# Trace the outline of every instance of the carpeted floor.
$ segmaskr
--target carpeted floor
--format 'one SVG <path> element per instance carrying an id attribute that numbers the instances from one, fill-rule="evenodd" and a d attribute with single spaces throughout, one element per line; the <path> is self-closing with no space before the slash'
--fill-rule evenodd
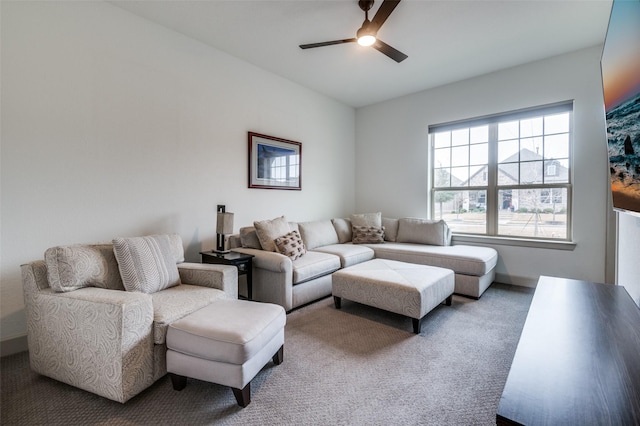
<path id="1" fill-rule="evenodd" d="M 252 403 L 245 409 L 238 408 L 230 388 L 190 379 L 184 391 L 174 391 L 167 375 L 125 404 L 117 403 L 33 373 L 29 369 L 27 352 L 1 358 L 1 424 L 6 425 L 383 425 L 495 425 L 495 414 L 533 294 L 533 289 L 493 284 L 479 301 L 455 296 L 451 307 L 441 305 L 429 314 L 423 323 L 421 335 L 412 334 L 411 319 L 344 300 L 342 310 L 335 310 L 331 297 L 288 314 L 285 332 L 284 363 L 277 367 L 270 363 L 252 380 Z"/>

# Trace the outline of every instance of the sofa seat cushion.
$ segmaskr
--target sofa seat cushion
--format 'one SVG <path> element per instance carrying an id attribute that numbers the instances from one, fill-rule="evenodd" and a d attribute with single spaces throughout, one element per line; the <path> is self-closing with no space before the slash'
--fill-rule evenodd
<path id="1" fill-rule="evenodd" d="M 337 244 L 320 247 L 314 250 L 317 251 L 334 255 L 340 258 L 341 267 L 344 268 L 370 260 L 374 258 L 374 251 L 369 247 L 362 245 L 356 245 L 349 243 L 347 244 Z"/>
<path id="2" fill-rule="evenodd" d="M 375 257 L 411 263 L 426 265 L 450 269 L 459 274 L 478 276 L 482 276 L 491 271 L 497 263 L 498 255 L 495 249 L 487 247 L 461 245 L 449 246 L 436 246 L 406 243 L 387 243 L 367 245 L 375 251 Z"/>
<path id="3" fill-rule="evenodd" d="M 293 285 L 299 284 L 334 272 L 339 269 L 341 265 L 339 257 L 334 255 L 317 251 L 308 251 L 305 255 L 292 262 L 293 281 Z"/>
<path id="4" fill-rule="evenodd" d="M 169 324 L 190 314 L 208 305 L 214 301 L 220 299 L 226 299 L 226 293 L 221 290 L 205 287 L 183 284 L 176 286 L 151 294 L 154 313 L 154 344 L 161 344 L 165 343 L 167 329 Z"/>

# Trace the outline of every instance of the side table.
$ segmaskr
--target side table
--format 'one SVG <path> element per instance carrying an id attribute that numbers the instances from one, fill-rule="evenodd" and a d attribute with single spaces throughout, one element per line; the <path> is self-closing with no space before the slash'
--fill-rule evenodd
<path id="1" fill-rule="evenodd" d="M 204 251 L 200 252 L 203 263 L 214 264 L 220 264 L 236 266 L 238 270 L 238 275 L 246 275 L 247 291 L 247 299 L 252 301 L 252 261 L 253 255 L 244 254 L 235 252 L 221 253 L 213 251 Z"/>

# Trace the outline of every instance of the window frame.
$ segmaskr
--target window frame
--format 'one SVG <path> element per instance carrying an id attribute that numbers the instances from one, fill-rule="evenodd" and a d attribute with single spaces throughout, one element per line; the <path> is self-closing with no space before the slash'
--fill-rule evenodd
<path id="1" fill-rule="evenodd" d="M 540 242 L 544 246 L 560 246 L 565 245 L 570 248 L 575 247 L 573 242 L 572 223 L 573 200 L 572 191 L 573 186 L 574 104 L 573 100 L 513 111 L 446 123 L 428 126 L 429 156 L 429 211 L 431 219 L 436 219 L 436 193 L 450 191 L 485 191 L 486 196 L 485 205 L 485 233 L 480 233 L 453 231 L 454 240 L 493 239 L 500 241 L 510 241 L 510 246 L 514 241 L 519 245 L 535 245 Z M 498 151 L 499 140 L 497 124 L 553 115 L 568 112 L 568 151 L 566 160 L 568 169 L 566 182 L 551 181 L 547 183 L 545 178 L 558 176 L 558 164 L 566 158 L 547 158 L 542 154 L 542 182 L 533 184 L 498 184 L 499 164 Z M 501 210 L 498 204 L 498 194 L 504 190 L 533 190 L 539 190 L 538 198 L 546 190 L 551 198 L 558 191 L 566 190 L 566 234 L 564 238 L 555 238 L 544 236 L 508 235 L 499 233 L 499 214 Z M 436 167 L 435 133 L 471 128 L 488 125 L 489 138 L 488 145 L 489 152 L 486 168 L 488 175 L 486 186 L 453 186 L 450 182 L 448 187 L 436 187 L 436 170 L 442 170 L 444 167 Z M 543 133 L 538 137 L 543 138 L 557 133 Z M 555 169 L 553 175 L 548 174 L 549 166 Z M 518 134 L 517 140 L 521 141 L 525 136 Z M 516 164 L 520 167 L 523 162 L 520 158 Z M 470 140 L 467 146 L 471 145 Z"/>

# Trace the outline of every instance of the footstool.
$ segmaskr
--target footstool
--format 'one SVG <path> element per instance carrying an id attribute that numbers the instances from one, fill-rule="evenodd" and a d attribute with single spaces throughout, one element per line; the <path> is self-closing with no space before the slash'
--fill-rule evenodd
<path id="1" fill-rule="evenodd" d="M 283 361 L 284 329 L 286 321 L 286 313 L 280 305 L 239 300 L 217 300 L 211 304 L 169 325 L 166 338 L 167 350 L 167 368 L 175 390 L 182 390 L 186 385 L 187 377 L 219 384 L 231 387 L 238 405 L 245 407 L 251 402 L 250 382 L 261 369 L 272 359 L 277 366 Z"/>
<path id="2" fill-rule="evenodd" d="M 422 320 L 430 311 L 444 301 L 447 306 L 451 305 L 454 288 L 454 271 L 447 269 L 383 259 L 374 259 L 339 270 L 332 275 L 332 292 L 336 309 L 340 309 L 342 298 L 410 317 L 413 323 L 413 330 L 416 335 L 420 333 Z"/>

